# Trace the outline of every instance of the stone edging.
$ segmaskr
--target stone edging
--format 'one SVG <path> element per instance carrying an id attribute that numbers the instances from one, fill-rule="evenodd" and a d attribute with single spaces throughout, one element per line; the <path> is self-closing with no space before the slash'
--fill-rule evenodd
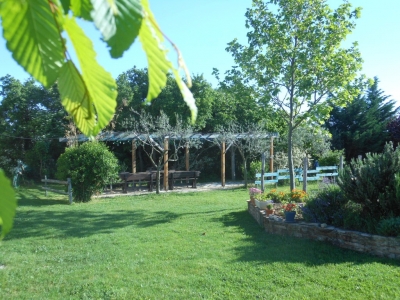
<path id="1" fill-rule="evenodd" d="M 265 228 L 266 232 L 274 234 L 286 235 L 309 239 L 329 242 L 340 247 L 384 257 L 396 259 L 400 259 L 400 238 L 388 237 L 373 235 L 355 231 L 344 230 L 331 226 L 321 227 L 319 223 L 308 223 L 304 222 L 286 223 L 278 218 L 274 219 L 267 217 L 264 210 L 262 210 L 250 203 L 248 199 L 248 211 L 261 227 Z"/>

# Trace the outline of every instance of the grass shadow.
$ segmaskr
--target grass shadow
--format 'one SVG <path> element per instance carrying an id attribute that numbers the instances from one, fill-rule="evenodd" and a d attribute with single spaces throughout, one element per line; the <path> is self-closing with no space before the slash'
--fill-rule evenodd
<path id="1" fill-rule="evenodd" d="M 314 266 L 328 264 L 349 263 L 360 264 L 377 262 L 394 266 L 400 266 L 399 261 L 374 256 L 350 250 L 337 247 L 328 243 L 287 236 L 283 236 L 267 233 L 264 229 L 259 226 L 246 209 L 245 211 L 232 212 L 227 214 L 220 218 L 215 219 L 215 221 L 221 222 L 228 227 L 240 227 L 244 232 L 245 236 L 245 246 L 236 246 L 235 251 L 239 254 L 237 261 L 257 261 L 261 263 L 273 263 L 278 261 L 282 262 L 293 263 L 299 262 L 309 266 Z"/>
<path id="2" fill-rule="evenodd" d="M 14 222 L 13 231 L 4 239 L 19 239 L 37 237 L 45 238 L 49 237 L 54 238 L 81 237 L 85 237 L 101 233 L 107 234 L 126 227 L 140 227 L 142 228 L 160 225 L 171 222 L 180 216 L 170 212 L 151 212 L 142 210 L 116 211 L 111 211 L 108 213 L 101 211 L 96 212 L 79 209 L 80 210 L 73 209 L 66 211 L 46 211 L 26 210 L 17 212 Z"/>
<path id="3" fill-rule="evenodd" d="M 47 198 L 45 195 L 45 191 L 38 187 L 31 187 L 27 188 L 20 188 L 17 192 L 18 206 L 34 206 L 57 205 L 68 205 L 69 203 L 68 196 L 49 192 Z"/>

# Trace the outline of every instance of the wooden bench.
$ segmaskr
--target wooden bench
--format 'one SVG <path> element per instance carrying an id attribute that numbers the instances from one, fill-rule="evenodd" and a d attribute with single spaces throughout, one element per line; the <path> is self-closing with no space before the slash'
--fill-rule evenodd
<path id="1" fill-rule="evenodd" d="M 200 171 L 176 171 L 169 173 L 168 183 L 169 189 L 169 190 L 173 190 L 176 182 L 180 182 L 180 185 L 184 185 L 189 186 L 189 182 L 191 182 L 192 188 L 197 188 L 197 179 L 198 179 L 200 175 Z"/>
<path id="2" fill-rule="evenodd" d="M 123 193 L 127 193 L 128 185 L 131 181 L 133 184 L 133 188 L 135 191 L 136 185 L 141 185 L 142 183 L 146 184 L 148 191 L 153 191 L 153 187 L 156 182 L 156 173 L 154 172 L 144 172 L 132 173 L 124 172 L 119 174 L 120 179 L 123 181 L 123 188 L 122 186 Z M 160 181 L 162 178 L 163 173 L 160 173 Z"/>

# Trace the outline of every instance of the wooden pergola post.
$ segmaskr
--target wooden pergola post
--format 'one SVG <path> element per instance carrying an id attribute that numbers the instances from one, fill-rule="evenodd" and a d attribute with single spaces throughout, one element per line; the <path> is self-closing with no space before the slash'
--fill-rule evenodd
<path id="1" fill-rule="evenodd" d="M 275 137 L 271 136 L 270 149 L 270 168 L 269 172 L 273 172 L 274 165 L 273 162 L 274 155 L 273 144 L 273 138 Z"/>
<path id="2" fill-rule="evenodd" d="M 186 143 L 185 152 L 185 159 L 186 171 L 189 171 L 189 143 Z"/>
<path id="3" fill-rule="evenodd" d="M 221 145 L 221 183 L 222 187 L 225 187 L 225 153 L 226 145 L 224 140 Z"/>
<path id="4" fill-rule="evenodd" d="M 163 183 L 165 192 L 166 191 L 168 190 L 168 152 L 169 146 L 168 148 L 169 143 L 169 139 L 167 138 L 165 138 L 164 141 L 164 176 Z"/>
<path id="5" fill-rule="evenodd" d="M 136 144 L 135 140 L 132 140 L 132 173 L 136 173 Z"/>

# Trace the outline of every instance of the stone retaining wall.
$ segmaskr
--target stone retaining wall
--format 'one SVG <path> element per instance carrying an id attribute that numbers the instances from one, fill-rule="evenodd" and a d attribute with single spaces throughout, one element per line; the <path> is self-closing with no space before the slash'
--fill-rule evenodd
<path id="1" fill-rule="evenodd" d="M 263 226 L 268 233 L 293 236 L 301 238 L 305 238 L 320 241 L 324 241 L 329 242 L 337 246 L 357 251 L 390 258 L 400 259 L 400 238 L 378 236 L 354 231 L 343 230 L 332 226 L 321 227 L 319 223 L 308 223 L 304 222 L 286 223 L 284 221 L 267 217 L 264 210 L 261 210 L 257 207 L 251 204 L 249 199 L 248 204 L 248 211 L 262 228 Z"/>

